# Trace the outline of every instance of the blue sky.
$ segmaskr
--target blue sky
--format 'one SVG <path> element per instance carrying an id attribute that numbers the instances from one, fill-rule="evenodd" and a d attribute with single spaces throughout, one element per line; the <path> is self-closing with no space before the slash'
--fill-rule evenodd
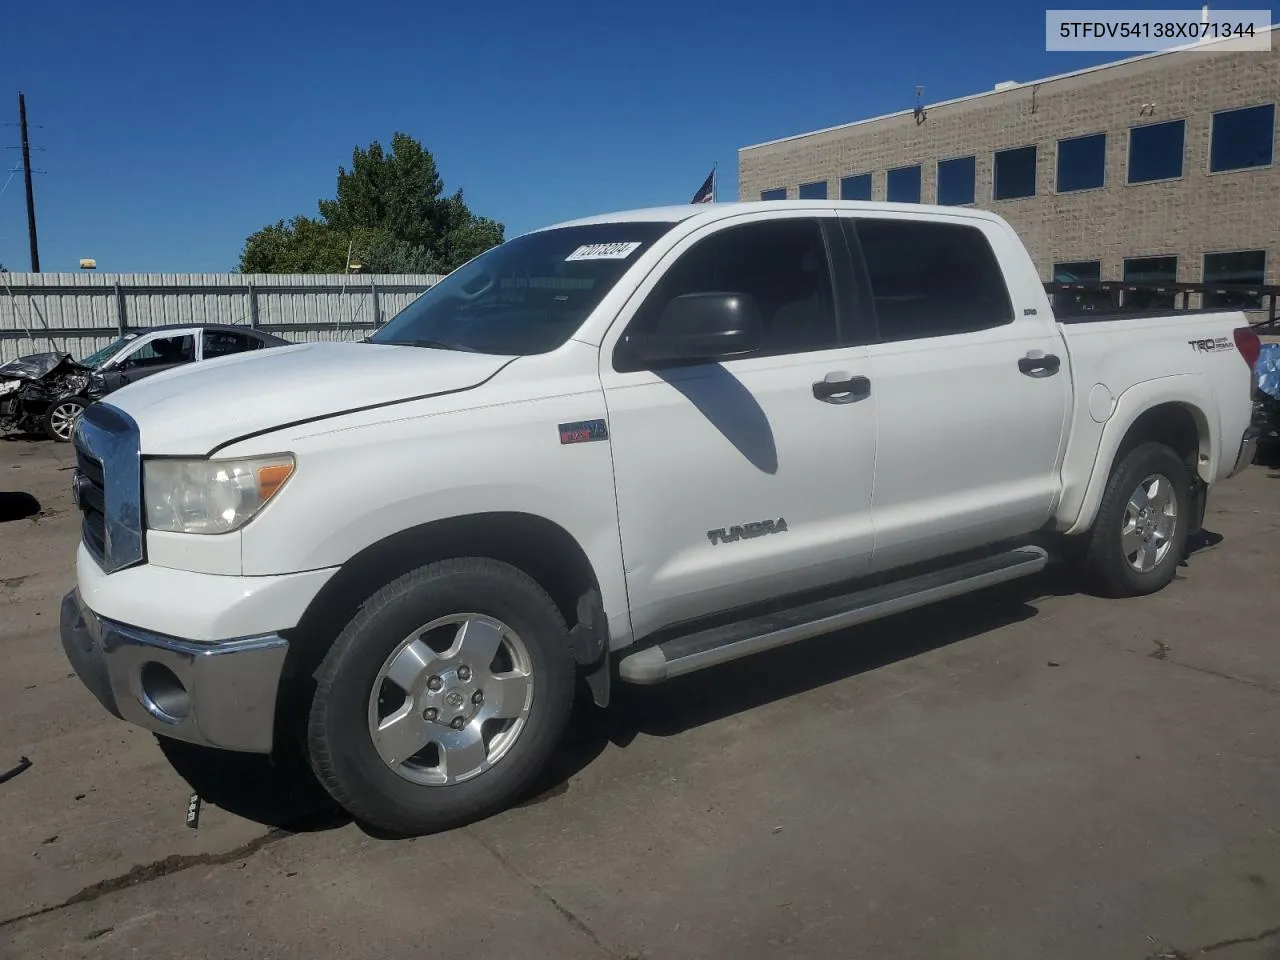
<path id="1" fill-rule="evenodd" d="M 360 5 L 329 0 L 207 4 L 65 2 L 9 4 L 0 36 L 0 119 L 17 122 L 17 91 L 25 91 L 33 131 L 36 202 L 43 270 L 75 270 L 80 257 L 95 257 L 102 272 L 233 271 L 245 236 L 264 224 L 299 213 L 315 214 L 318 198 L 333 195 L 337 166 L 350 161 L 351 149 L 403 129 L 434 152 L 449 192 L 460 186 L 473 211 L 505 222 L 509 235 L 555 220 L 613 209 L 687 201 L 718 160 L 721 199 L 737 198 L 736 151 L 741 146 L 911 106 L 919 83 L 928 102 L 978 92 L 1004 79 L 1027 80 L 1115 59 L 1115 55 L 1044 52 L 1044 6 L 1003 0 L 977 7 L 943 0 L 870 6 L 821 0 L 615 3 L 597 2 L 384 3 Z M 0 261 L 14 271 L 29 268 L 21 175 L 0 196 Z M 17 163 L 17 150 L 3 151 L 0 186 Z M 18 144 L 17 126 L 3 126 L 0 146 Z"/>

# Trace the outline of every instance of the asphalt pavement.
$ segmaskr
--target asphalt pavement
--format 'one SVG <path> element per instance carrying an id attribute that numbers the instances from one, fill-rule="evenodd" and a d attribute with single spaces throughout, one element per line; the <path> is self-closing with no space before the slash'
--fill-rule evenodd
<path id="1" fill-rule="evenodd" d="M 414 841 L 379 838 L 334 813 L 301 769 L 186 749 L 162 750 L 155 737 L 108 716 L 72 674 L 56 638 L 59 597 L 71 587 L 78 522 L 68 493 L 72 459 L 68 446 L 24 439 L 0 441 L 0 772 L 31 764 L 0 784 L 0 958 L 438 957 L 585 958 L 1026 958 L 1278 960 L 1280 941 L 1280 470 L 1255 466 L 1214 492 L 1202 534 L 1175 584 L 1155 597 L 1111 602 L 1083 595 L 1049 574 L 644 690 L 625 690 L 607 714 L 583 706 L 555 768 L 524 805 L 472 827 Z M 193 787 L 205 798 L 195 830 L 185 823 Z"/>

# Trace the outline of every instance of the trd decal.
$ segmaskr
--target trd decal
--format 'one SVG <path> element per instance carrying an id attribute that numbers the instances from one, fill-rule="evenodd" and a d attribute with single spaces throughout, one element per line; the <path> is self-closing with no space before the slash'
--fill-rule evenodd
<path id="1" fill-rule="evenodd" d="M 732 526 L 728 529 L 722 528 L 707 531 L 706 535 L 713 546 L 719 544 L 736 542 L 743 539 L 751 539 L 765 535 L 786 532 L 788 527 L 784 517 L 776 520 L 768 520 Z"/>
<path id="2" fill-rule="evenodd" d="M 1226 337 L 1218 337 L 1214 338 L 1197 339 L 1187 341 L 1193 350 L 1201 352 L 1221 352 L 1235 349 L 1232 340 Z"/>
<path id="3" fill-rule="evenodd" d="M 559 428 L 560 444 L 570 444 L 608 440 L 608 432 L 606 422 L 602 419 L 591 420 L 560 424 Z"/>

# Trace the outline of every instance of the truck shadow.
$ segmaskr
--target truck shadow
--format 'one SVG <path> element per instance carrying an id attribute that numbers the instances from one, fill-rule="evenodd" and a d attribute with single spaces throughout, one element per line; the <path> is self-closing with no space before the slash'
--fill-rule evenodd
<path id="1" fill-rule="evenodd" d="M 1081 586 L 1063 570 L 1053 568 L 1039 575 L 729 663 L 649 688 L 614 683 L 611 707 L 601 712 L 583 696 L 562 749 L 525 804 L 536 804 L 565 792 L 569 781 L 609 747 L 626 748 L 638 735 L 668 737 L 902 661 L 1038 616 L 1038 602 L 1050 597 L 1082 594 Z M 1222 540 L 1220 535 L 1207 533 L 1188 544 L 1188 555 Z"/>
<path id="2" fill-rule="evenodd" d="M 1035 600 L 1078 592 L 1078 587 L 1052 572 L 769 651 L 647 688 L 614 684 L 612 705 L 606 712 L 585 707 L 596 716 L 589 722 L 575 724 L 562 756 L 559 777 L 572 776 L 608 746 L 626 747 L 637 735 L 667 737 L 938 649 L 1038 615 Z"/>
<path id="3" fill-rule="evenodd" d="M 1087 590 L 1064 568 L 1053 566 L 1040 574 L 749 657 L 647 688 L 614 683 L 611 708 L 596 712 L 596 723 L 577 725 L 588 755 L 604 750 L 604 742 L 623 747 L 638 735 L 672 736 L 703 725 L 963 641 L 1038 616 L 1037 602 L 1050 597 L 1087 596 Z M 1188 540 L 1182 567 L 1190 566 L 1198 552 L 1219 545 L 1223 535 L 1203 529 Z"/>
<path id="4" fill-rule="evenodd" d="M 155 737 L 165 758 L 203 802 L 215 805 L 230 813 L 258 823 L 292 832 L 310 832 L 335 828 L 350 822 L 351 818 L 334 803 L 312 772 L 300 749 L 286 749 L 273 756 L 232 753 L 198 746 L 163 737 Z"/>

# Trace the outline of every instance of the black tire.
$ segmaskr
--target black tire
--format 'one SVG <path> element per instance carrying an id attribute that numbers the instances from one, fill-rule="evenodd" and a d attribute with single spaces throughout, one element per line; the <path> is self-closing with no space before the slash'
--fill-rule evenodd
<path id="1" fill-rule="evenodd" d="M 404 575 L 372 595 L 341 633 L 316 672 L 317 687 L 308 717 L 308 752 L 317 777 L 337 802 L 357 819 L 397 835 L 418 835 L 452 828 L 496 813 L 518 800 L 544 769 L 561 739 L 573 705 L 576 669 L 564 620 L 555 604 L 533 579 L 512 566 L 488 559 L 468 558 L 435 562 Z M 405 637 L 436 619 L 464 613 L 478 614 L 502 621 L 518 634 L 532 661 L 533 698 L 524 727 L 505 754 L 492 767 L 463 782 L 430 786 L 405 779 L 378 754 L 368 727 L 369 699 L 383 664 Z"/>
<path id="2" fill-rule="evenodd" d="M 70 432 L 60 433 L 59 429 L 67 422 L 66 417 L 77 418 L 88 405 L 81 397 L 71 396 L 52 402 L 41 416 L 41 426 L 47 437 L 56 442 L 70 442 L 71 438 Z M 74 413 L 69 412 L 74 408 Z"/>
<path id="3" fill-rule="evenodd" d="M 1187 466 L 1172 449 L 1162 443 L 1148 442 L 1133 448 L 1114 465 L 1093 525 L 1080 544 L 1079 565 L 1086 579 L 1102 594 L 1113 597 L 1130 597 L 1151 594 L 1162 589 L 1172 581 L 1184 556 L 1191 505 L 1191 487 Z M 1122 536 L 1128 499 L 1149 476 L 1162 476 L 1170 482 L 1176 508 L 1176 518 L 1168 549 L 1150 570 L 1138 571 L 1129 561 L 1122 546 Z"/>

